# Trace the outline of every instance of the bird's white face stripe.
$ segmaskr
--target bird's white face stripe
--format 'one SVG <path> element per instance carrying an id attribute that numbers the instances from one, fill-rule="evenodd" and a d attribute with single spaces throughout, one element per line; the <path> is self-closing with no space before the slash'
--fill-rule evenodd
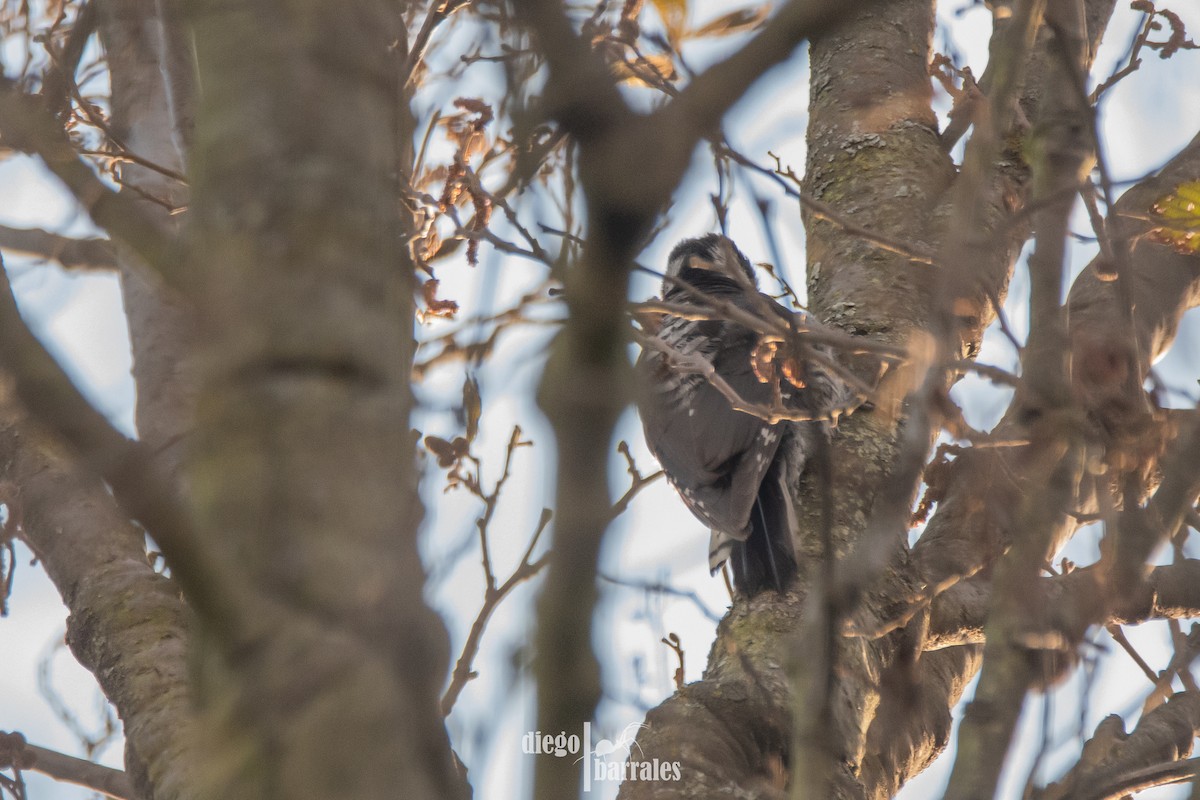
<path id="1" fill-rule="evenodd" d="M 732 271 L 743 270 L 752 283 L 756 283 L 750 262 L 745 257 L 728 238 L 714 234 L 704 237 L 682 242 L 673 250 L 667 266 L 666 277 L 663 286 L 664 292 L 668 291 L 676 285 L 672 279 L 679 277 L 684 269 L 703 270 L 728 274 Z"/>

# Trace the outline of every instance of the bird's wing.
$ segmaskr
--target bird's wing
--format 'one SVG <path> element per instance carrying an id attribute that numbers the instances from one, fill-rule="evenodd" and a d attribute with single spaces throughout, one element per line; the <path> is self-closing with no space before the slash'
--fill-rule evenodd
<path id="1" fill-rule="evenodd" d="M 741 539 L 749 532 L 749 516 L 759 486 L 774 457 L 781 433 L 780 428 L 752 415 L 734 410 L 725 396 L 702 376 L 681 374 L 663 353 L 647 350 L 638 361 L 642 394 L 640 405 L 647 442 L 693 513 L 714 528 Z M 706 323 L 691 332 L 714 344 L 706 353 L 718 375 L 746 401 L 765 404 L 772 402 L 772 387 L 757 380 L 749 360 L 757 339 L 751 331 L 731 323 Z M 691 344 L 695 338 L 675 337 Z"/>

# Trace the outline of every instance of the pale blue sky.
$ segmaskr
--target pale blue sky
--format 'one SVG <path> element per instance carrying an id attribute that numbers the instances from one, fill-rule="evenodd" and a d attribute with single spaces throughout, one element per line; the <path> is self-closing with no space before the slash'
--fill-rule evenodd
<path id="1" fill-rule="evenodd" d="M 131 428 L 133 391 L 118 288 L 110 277 L 65 275 L 58 268 L 5 257 L 24 312 L 98 406 L 125 428 Z M 482 676 L 465 690 L 449 723 L 458 750 L 471 770 L 479 800 L 511 798 L 528 781 L 533 757 L 520 753 L 520 738 L 531 727 L 532 692 L 513 665 L 530 635 L 533 586 L 524 586 L 508 600 L 491 621 L 477 664 Z M 604 655 L 607 698 L 597 717 L 598 735 L 612 738 L 670 692 L 674 657 L 658 640 L 670 631 L 679 634 L 687 651 L 687 680 L 699 679 L 715 625 L 688 601 L 608 587 L 598 615 L 597 649 Z M 501 580 L 522 551 L 552 484 L 549 431 L 530 405 L 547 330 L 534 327 L 503 340 L 495 359 L 480 370 L 486 413 L 476 451 L 484 456 L 485 483 L 495 479 L 512 425 L 519 423 L 538 446 L 518 452 L 513 477 L 493 523 L 493 558 Z M 1136 177 L 1161 164 L 1200 129 L 1200 55 L 1185 51 L 1168 63 L 1147 52 L 1142 70 L 1111 93 L 1102 118 L 1111 170 L 1116 177 Z M 706 572 L 707 533 L 661 482 L 645 491 L 614 527 L 604 548 L 604 570 L 624 577 L 664 581 L 697 594 L 720 614 L 729 602 L 722 582 Z M 39 744 L 78 753 L 66 729 L 56 721 L 36 689 L 37 659 L 62 631 L 64 609 L 40 569 L 21 564 L 10 617 L 0 620 L 0 729 L 19 729 Z M 749 155 L 766 163 L 768 148 L 798 169 L 803 167 L 806 83 L 803 52 L 773 72 L 728 118 L 729 136 Z M 14 157 L 0 164 L 0 222 L 83 232 L 89 228 L 58 188 L 32 162 Z M 480 268 L 457 264 L 440 267 L 444 295 L 463 303 L 464 316 L 498 310 L 543 279 L 542 269 L 519 260 L 501 258 L 485 246 Z M 459 493 L 444 495 L 436 473 L 426 482 L 427 552 L 436 569 L 445 555 L 471 543 L 478 505 Z M 712 171 L 703 154 L 680 190 L 668 226 L 641 260 L 658 267 L 675 240 L 709 231 L 717 225 L 706 196 L 713 190 Z M 473 550 L 447 570 L 431 588 L 431 599 L 447 615 L 456 655 L 483 594 L 479 558 Z M 1090 733 L 1099 710 L 1134 709 L 1146 682 L 1120 653 L 1100 670 L 1083 732 Z M 425 409 L 415 423 L 428 434 L 458 434 L 452 413 L 463 375 L 459 367 L 435 371 L 419 389 Z M 1072 757 L 1083 689 L 1078 677 L 1053 694 L 1057 717 L 1049 771 Z M 802 290 L 804 255 L 798 208 L 773 193 L 776 225 L 792 285 Z M 1190 315 L 1174 352 L 1159 366 L 1167 381 L 1195 392 L 1200 336 L 1196 315 Z M 973 422 L 984 427 L 1004 409 L 1006 395 L 970 377 L 956 390 Z M 976 75 L 983 71 L 988 16 L 979 6 L 956 21 L 955 46 L 969 55 Z M 61 654 L 56 660 L 57 685 L 85 715 L 93 707 L 94 685 L 87 673 Z M 744 202 L 732 211 L 730 232 L 754 262 L 771 260 L 756 216 Z M 1137 16 L 1120 10 L 1098 61 L 1098 74 L 1105 75 L 1125 48 Z M 907 798 L 931 796 L 942 785 L 950 762 L 945 757 L 904 792 Z M 643 471 L 654 470 L 632 410 L 623 419 L 619 436 L 629 442 Z M 30 775 L 33 798 L 60 800 L 85 796 Z M 983 360 L 1004 365 L 1012 362 L 1011 347 L 993 331 L 986 338 Z M 1007 309 L 1015 327 L 1024 331 L 1023 274 L 1017 274 Z M 1162 651 L 1162 632 L 1149 628 L 1129 631 L 1146 655 Z M 1010 770 L 1004 797 L 1018 797 L 1028 765 L 1016 762 Z M 1071 545 L 1071 556 L 1084 563 L 1095 556 L 1095 536 L 1084 536 Z M 1038 741 L 1038 708 L 1021 729 L 1027 757 Z M 1192 2 L 1175 2 L 1194 34 L 1200 33 L 1200 9 Z M 709 0 L 693 4 L 693 20 L 704 21 L 726 6 Z M 626 486 L 623 462 L 616 457 L 609 466 L 615 495 Z M 633 288 L 639 299 L 658 291 L 653 278 L 640 277 Z M 479 273 L 493 271 L 495 292 L 481 300 Z M 716 50 L 707 44 L 688 55 L 700 67 Z M 1081 245 L 1072 248 L 1073 267 L 1083 267 L 1091 249 Z M 107 762 L 120 765 L 119 745 L 107 752 Z M 594 791 L 593 797 L 612 797 L 614 786 Z M 426 329 L 431 336 L 446 328 L 440 321 Z M 1178 787 L 1158 796 L 1182 796 Z M 1082 216 L 1075 230 L 1088 231 Z"/>

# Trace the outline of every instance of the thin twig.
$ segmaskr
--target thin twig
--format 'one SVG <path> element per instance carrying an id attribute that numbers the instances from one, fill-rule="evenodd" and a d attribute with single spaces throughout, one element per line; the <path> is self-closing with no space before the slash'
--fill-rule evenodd
<path id="1" fill-rule="evenodd" d="M 433 33 L 440 24 L 456 11 L 468 5 L 471 0 L 432 0 L 428 13 L 411 46 L 404 65 L 403 84 L 407 91 L 411 91 L 410 85 L 415 77 L 418 65 L 424 57 Z"/>
<path id="2" fill-rule="evenodd" d="M 621 578 L 603 573 L 597 575 L 602 581 L 626 588 L 634 589 L 650 594 L 656 594 L 674 597 L 690 601 L 706 618 L 715 623 L 720 621 L 721 617 L 706 604 L 697 592 L 693 590 L 683 590 L 658 581 L 642 581 L 625 578 Z"/>
<path id="3" fill-rule="evenodd" d="M 1141 67 L 1140 51 L 1147 41 L 1152 30 L 1155 14 L 1146 12 L 1141 28 L 1135 35 L 1129 46 L 1125 66 L 1117 69 L 1104 81 L 1098 85 L 1088 97 L 1089 105 L 1095 105 L 1108 90 L 1125 77 Z"/>
<path id="4" fill-rule="evenodd" d="M 0 248 L 57 261 L 65 268 L 85 270 L 113 270 L 118 266 L 112 242 L 104 239 L 76 239 L 37 228 L 14 228 L 0 224 Z"/>
<path id="5" fill-rule="evenodd" d="M 52 750 L 29 744 L 24 747 L 35 759 L 31 770 L 48 776 L 57 781 L 78 785 L 103 794 L 116 800 L 139 800 L 127 774 L 123 771 L 106 767 L 84 759 L 77 758 Z"/>
<path id="6" fill-rule="evenodd" d="M 618 450 L 625 458 L 627 462 L 627 470 L 631 477 L 631 483 L 629 487 L 610 509 L 609 520 L 614 519 L 625 511 L 636 495 L 646 487 L 665 475 L 664 471 L 660 470 L 644 476 L 638 471 L 631 454 L 628 445 L 624 440 L 618 444 Z"/>
<path id="7" fill-rule="evenodd" d="M 0 135 L 9 145 L 38 155 L 88 212 L 96 223 L 129 246 L 143 261 L 171 283 L 181 278 L 181 245 L 175 236 L 134 202 L 109 188 L 78 155 L 59 123 L 43 106 L 40 99 L 25 94 L 5 79 L 0 84 Z"/>
<path id="8" fill-rule="evenodd" d="M 491 582 L 485 590 L 484 602 L 473 623 L 451 676 L 451 681 L 440 701 L 440 709 L 443 716 L 449 715 L 466 684 L 477 676 L 472 667 L 474 659 L 478 653 L 484 631 L 495 609 L 515 587 L 537 575 L 549 563 L 550 553 L 545 554 L 535 561 L 529 561 L 533 551 L 551 518 L 550 509 L 543 509 L 541 517 L 521 561 L 504 583 L 498 586 Z"/>
<path id="9" fill-rule="evenodd" d="M 802 422 L 819 421 L 836 421 L 839 416 L 859 406 L 860 402 L 857 397 L 843 408 L 831 409 L 829 413 L 815 415 L 805 410 L 790 409 L 781 405 L 766 405 L 747 401 L 718 373 L 712 363 L 698 353 L 682 353 L 657 337 L 638 335 L 639 342 L 664 354 L 669 362 L 680 372 L 700 374 L 728 400 L 733 410 L 752 415 L 772 424 L 784 421 Z"/>
<path id="10" fill-rule="evenodd" d="M 1115 642 L 1126 652 L 1152 684 L 1157 684 L 1159 677 L 1131 644 L 1125 635 L 1121 626 L 1117 624 L 1109 624 L 1106 629 Z"/>

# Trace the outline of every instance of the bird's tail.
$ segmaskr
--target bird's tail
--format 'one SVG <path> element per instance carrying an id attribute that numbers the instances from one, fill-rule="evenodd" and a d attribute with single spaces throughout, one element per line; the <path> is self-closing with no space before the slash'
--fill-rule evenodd
<path id="1" fill-rule="evenodd" d="M 743 595 L 751 596 L 770 588 L 782 593 L 795 576 L 797 571 L 791 532 L 792 524 L 789 499 L 783 481 L 782 470 L 778 461 L 770 468 L 761 485 L 751 515 L 751 532 L 745 541 L 735 543 L 730 556 L 735 588 Z"/>

